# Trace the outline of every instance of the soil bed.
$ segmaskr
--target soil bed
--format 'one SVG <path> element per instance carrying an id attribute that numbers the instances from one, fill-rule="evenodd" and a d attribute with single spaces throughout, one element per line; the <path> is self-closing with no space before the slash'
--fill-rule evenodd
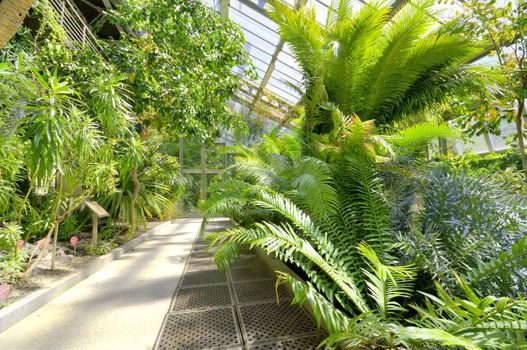
<path id="1" fill-rule="evenodd" d="M 58 243 L 57 251 L 66 251 L 68 255 L 62 258 L 58 254 L 55 264 L 55 270 L 50 270 L 51 260 L 51 253 L 42 259 L 38 266 L 34 270 L 30 276 L 26 276 L 19 281 L 16 285 L 12 286 L 10 294 L 6 301 L 0 304 L 0 309 L 6 307 L 31 293 L 49 286 L 58 280 L 75 273 L 79 271 L 85 266 L 97 258 L 97 255 L 88 255 L 85 250 L 80 247 L 89 241 L 89 239 L 82 239 L 79 241 L 79 249 L 74 253 L 71 244 L 63 242 Z M 119 236 L 113 241 L 120 246 L 130 240 L 158 226 L 162 222 L 148 222 L 146 229 L 141 225 L 138 229 L 136 235 L 132 237 Z"/>

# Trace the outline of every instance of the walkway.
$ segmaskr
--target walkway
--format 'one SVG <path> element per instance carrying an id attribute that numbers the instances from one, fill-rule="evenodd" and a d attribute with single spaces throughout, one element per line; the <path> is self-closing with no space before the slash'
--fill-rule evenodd
<path id="1" fill-rule="evenodd" d="M 9 329 L 0 334 L 0 349 L 12 350 L 27 349 L 51 350 L 68 349 L 102 349 L 106 350 L 119 349 L 151 349 L 185 265 L 189 253 L 200 226 L 201 218 L 179 220 L 174 223 L 167 223 L 154 236 L 92 275 Z"/>
<path id="2" fill-rule="evenodd" d="M 282 285 L 277 291 L 275 285 L 275 275 L 256 254 L 246 254 L 226 273 L 218 270 L 210 253 L 206 251 L 207 245 L 199 237 L 194 245 L 183 275 L 155 346 L 156 350 L 189 349 L 199 349 L 296 350 L 314 350 L 325 337 L 316 327 L 311 317 L 303 309 L 296 306 L 290 306 L 291 295 Z M 210 229 L 223 229 L 227 223 L 216 220 Z M 277 293 L 280 300 L 277 304 Z"/>
<path id="3" fill-rule="evenodd" d="M 69 290 L 0 335 L 0 349 L 14 350 L 29 349 L 128 349 L 157 349 L 161 350 L 184 349 L 218 349 L 270 350 L 279 349 L 302 350 L 314 349 L 323 338 L 310 317 L 303 309 L 290 305 L 291 296 L 285 288 L 278 289 L 281 303 L 277 304 L 274 273 L 254 254 L 246 254 L 227 272 L 218 271 L 202 239 L 195 239 L 202 219 L 192 218 L 165 224 L 154 236 Z M 228 223 L 217 220 L 211 224 L 211 229 L 220 229 Z"/>

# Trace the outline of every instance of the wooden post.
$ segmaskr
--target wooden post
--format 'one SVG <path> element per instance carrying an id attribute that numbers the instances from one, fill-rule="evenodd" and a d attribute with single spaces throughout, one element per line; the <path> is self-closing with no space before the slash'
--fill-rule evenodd
<path id="1" fill-rule="evenodd" d="M 109 213 L 97 203 L 93 201 L 87 200 L 83 202 L 92 212 L 92 242 L 94 247 L 98 246 L 97 245 L 98 237 L 98 228 L 99 218 L 109 217 Z"/>
<path id="2" fill-rule="evenodd" d="M 206 198 L 206 180 L 207 182 L 206 173 L 206 150 L 205 146 L 202 146 L 201 149 L 201 198 L 203 200 L 207 199 Z"/>
<path id="3" fill-rule="evenodd" d="M 179 139 L 179 161 L 180 169 L 183 169 L 184 159 L 184 139 L 185 138 L 181 137 Z"/>
<path id="4" fill-rule="evenodd" d="M 92 217 L 92 242 L 94 247 L 98 246 L 97 245 L 98 237 L 97 238 L 98 232 L 98 220 L 97 215 L 93 214 Z"/>

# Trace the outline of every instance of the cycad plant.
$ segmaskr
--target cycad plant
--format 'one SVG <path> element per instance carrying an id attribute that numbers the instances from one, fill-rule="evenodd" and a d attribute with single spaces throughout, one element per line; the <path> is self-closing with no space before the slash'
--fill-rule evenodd
<path id="1" fill-rule="evenodd" d="M 333 129 L 332 119 L 322 104 L 329 102 L 338 107 L 344 115 L 356 115 L 363 120 L 375 120 L 378 126 L 392 123 L 412 114 L 428 110 L 445 102 L 452 96 L 482 89 L 486 82 L 480 69 L 467 65 L 482 53 L 482 43 L 473 41 L 463 35 L 458 22 L 440 26 L 433 17 L 434 0 L 414 0 L 405 2 L 395 13 L 385 1 L 366 2 L 359 11 L 353 10 L 352 1 L 335 0 L 329 8 L 325 25 L 319 23 L 315 9 L 306 4 L 295 10 L 280 0 L 270 2 L 268 13 L 280 26 L 279 31 L 282 38 L 291 48 L 304 73 L 305 93 L 302 102 L 305 108 L 304 136 L 308 145 L 313 131 L 317 134 L 326 133 Z"/>
<path id="2" fill-rule="evenodd" d="M 209 234 L 210 243 L 219 245 L 214 254 L 218 264 L 223 268 L 234 260 L 244 247 L 260 247 L 270 254 L 302 270 L 307 279 L 305 283 L 283 274 L 280 279 L 292 285 L 296 303 L 308 302 L 321 322 L 325 323 L 331 334 L 325 344 L 336 344 L 355 350 L 375 343 L 378 347 L 438 348 L 443 344 L 475 349 L 519 345 L 521 336 L 507 338 L 517 331 L 510 324 L 500 323 L 503 318 L 520 320 L 526 307 L 524 301 L 505 300 L 513 309 L 494 314 L 492 308 L 497 299 L 492 297 L 485 299 L 491 303 L 478 305 L 472 310 L 469 298 L 476 293 L 462 287 L 444 290 L 439 282 L 436 287 L 423 261 L 410 254 L 403 243 L 416 242 L 413 235 L 394 224 L 394 218 L 407 210 L 406 206 L 394 210 L 400 203 L 393 203 L 389 195 L 387 173 L 411 174 L 415 181 L 427 183 L 417 173 L 420 168 L 411 169 L 424 146 L 438 136 L 455 136 L 455 132 L 446 126 L 427 123 L 412 126 L 393 135 L 376 135 L 372 121 L 361 122 L 358 118 L 346 118 L 341 115 L 343 122 L 339 129 L 326 135 L 333 137 L 317 137 L 320 154 L 328 158 L 329 162 L 295 153 L 285 156 L 283 147 L 269 137 L 253 150 L 243 148 L 237 163 L 230 168 L 232 178 L 218 186 L 219 191 L 204 203 L 205 219 L 222 214 L 234 218 L 241 226 L 230 230 Z M 429 226 L 427 220 L 435 220 L 433 209 L 430 213 L 412 210 L 409 229 Z M 463 268 L 463 278 L 468 278 L 465 262 L 478 259 L 484 249 L 463 250 L 459 247 L 463 261 L 454 268 Z M 487 315 L 488 320 L 498 320 L 494 330 L 488 323 L 478 331 L 468 330 L 461 324 L 476 323 L 478 315 Z M 430 326 L 426 312 L 446 313 L 436 321 L 437 327 Z M 459 309 L 466 318 L 463 322 L 448 308 Z M 429 195 L 430 202 L 448 206 L 448 201 L 437 201 L 437 196 Z M 441 259 L 456 259 L 454 245 L 451 254 L 441 254 Z M 420 294 L 414 285 L 426 286 L 426 296 Z M 426 256 L 423 243 L 414 250 Z M 456 302 L 447 305 L 440 300 L 448 297 Z M 419 206 L 414 192 L 411 208 Z M 518 331 L 525 330 L 525 324 L 520 322 Z M 434 293 L 440 295 L 439 299 L 429 299 Z M 464 220 L 459 207 L 458 220 Z M 445 268 L 442 277 L 452 272 Z M 522 242 L 515 250 L 526 248 Z M 421 301 L 413 306 L 409 300 Z M 454 223 L 455 215 L 447 220 Z M 412 155 L 414 162 L 406 161 Z M 453 291 L 458 297 L 449 296 Z"/>

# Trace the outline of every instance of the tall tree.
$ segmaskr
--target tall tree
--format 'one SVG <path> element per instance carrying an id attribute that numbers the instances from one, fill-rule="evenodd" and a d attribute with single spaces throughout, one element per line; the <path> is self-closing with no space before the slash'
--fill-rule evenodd
<path id="1" fill-rule="evenodd" d="M 235 67 L 249 65 L 249 58 L 244 46 L 245 41 L 241 30 L 235 25 L 198 1 L 180 0 L 158 1 L 142 1 L 126 0 L 119 3 L 118 8 L 107 15 L 109 20 L 128 30 L 121 33 L 121 39 L 111 42 L 107 50 L 108 56 L 128 79 L 128 85 L 133 97 L 133 110 L 144 126 L 154 125 L 206 139 L 213 137 L 215 132 L 233 124 L 236 119 L 234 115 L 226 110 L 226 103 L 234 94 L 239 87 L 240 79 L 233 71 Z"/>
<path id="2" fill-rule="evenodd" d="M 506 117 L 515 122 L 517 139 L 525 178 L 527 182 L 527 157 L 525 149 L 524 120 L 525 108 L 525 100 L 527 96 L 527 0 L 508 1 L 505 3 L 494 0 L 484 1 L 471 0 L 463 2 L 465 7 L 473 35 L 478 38 L 484 38 L 490 41 L 492 49 L 492 53 L 496 58 L 498 65 L 497 69 L 506 80 L 505 88 L 500 98 L 501 104 L 508 106 L 511 113 Z"/>

